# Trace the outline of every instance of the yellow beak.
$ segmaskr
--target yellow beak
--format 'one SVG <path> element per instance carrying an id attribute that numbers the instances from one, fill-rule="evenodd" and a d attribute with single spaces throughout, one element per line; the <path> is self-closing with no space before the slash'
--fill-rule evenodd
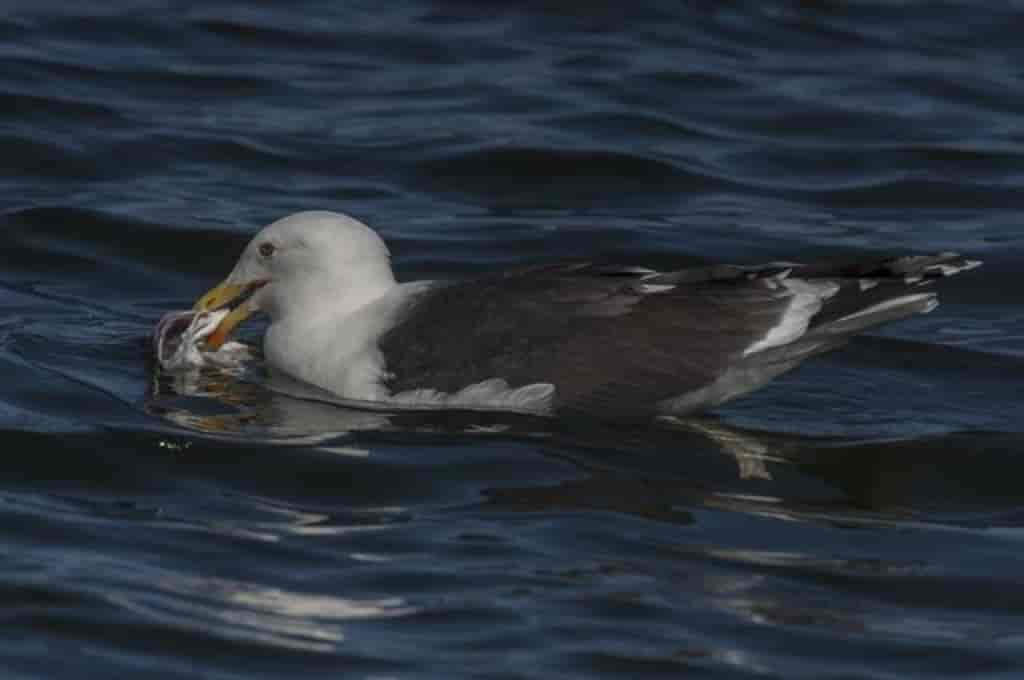
<path id="1" fill-rule="evenodd" d="M 244 297 L 256 288 L 262 286 L 265 282 L 256 282 L 244 284 L 235 284 L 224 281 L 203 295 L 193 306 L 194 311 L 212 311 L 222 308 L 239 299 Z M 236 327 L 251 315 L 254 311 L 250 306 L 247 300 L 243 300 L 239 305 L 230 311 L 218 325 L 212 334 L 205 339 L 207 347 L 215 351 L 221 347 Z"/>

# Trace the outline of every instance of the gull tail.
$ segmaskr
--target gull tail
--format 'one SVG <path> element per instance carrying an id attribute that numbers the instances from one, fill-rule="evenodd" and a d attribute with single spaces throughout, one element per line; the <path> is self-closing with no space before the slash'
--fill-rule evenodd
<path id="1" fill-rule="evenodd" d="M 936 255 L 899 257 L 878 261 L 835 266 L 812 266 L 794 269 L 793 275 L 809 279 L 823 278 L 832 280 L 838 287 L 834 295 L 824 301 L 820 310 L 811 320 L 808 329 L 808 336 L 844 336 L 896 320 L 933 311 L 939 304 L 937 293 L 929 288 L 937 281 L 981 266 L 981 261 L 967 259 L 956 253 L 946 253 Z"/>

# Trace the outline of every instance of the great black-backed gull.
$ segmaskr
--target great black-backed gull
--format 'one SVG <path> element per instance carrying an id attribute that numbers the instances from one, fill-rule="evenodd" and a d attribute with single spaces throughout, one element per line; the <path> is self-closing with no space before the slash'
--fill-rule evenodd
<path id="1" fill-rule="evenodd" d="M 373 230 L 351 217 L 327 211 L 297 213 L 266 226 L 250 241 L 229 276 L 195 303 L 196 312 L 217 312 L 215 330 L 204 330 L 206 349 L 217 350 L 240 322 L 258 310 L 270 316 L 263 349 L 269 368 L 318 387 L 351 404 L 385 408 L 501 410 L 555 415 L 581 414 L 610 418 L 637 418 L 684 414 L 710 408 L 757 388 L 807 359 L 843 344 L 851 335 L 879 324 L 930 311 L 937 306 L 936 294 L 926 288 L 934 281 L 980 265 L 953 253 L 900 257 L 841 265 L 811 265 L 775 262 L 756 266 L 725 265 L 660 271 L 644 267 L 580 263 L 527 266 L 467 280 L 395 282 L 387 246 Z"/>

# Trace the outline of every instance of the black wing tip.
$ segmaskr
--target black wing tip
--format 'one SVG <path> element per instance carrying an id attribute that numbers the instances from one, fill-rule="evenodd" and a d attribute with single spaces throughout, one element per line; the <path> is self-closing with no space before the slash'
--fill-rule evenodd
<path id="1" fill-rule="evenodd" d="M 926 268 L 927 271 L 933 271 L 937 272 L 939 276 L 950 276 L 975 269 L 980 267 L 984 264 L 983 260 L 977 259 L 970 259 L 954 252 L 946 252 L 937 256 L 945 259 L 941 262 L 936 263 Z"/>
<path id="2" fill-rule="evenodd" d="M 905 283 L 914 284 L 948 277 L 980 267 L 984 263 L 980 260 L 967 258 L 956 252 L 943 252 L 932 255 L 910 255 L 890 258 L 879 263 L 866 267 L 855 267 L 842 271 L 845 276 L 868 280 L 877 279 L 902 279 Z"/>

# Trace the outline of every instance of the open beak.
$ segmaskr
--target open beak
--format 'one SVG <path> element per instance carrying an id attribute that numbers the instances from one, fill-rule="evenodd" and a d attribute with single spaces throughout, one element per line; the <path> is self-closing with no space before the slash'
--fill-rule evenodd
<path id="1" fill-rule="evenodd" d="M 224 317 L 212 333 L 204 340 L 207 348 L 216 351 L 223 345 L 235 328 L 256 311 L 249 302 L 253 293 L 269 281 L 263 280 L 240 284 L 230 283 L 226 280 L 209 291 L 198 300 L 192 308 L 196 311 L 212 311 L 234 305 L 230 312 Z"/>

